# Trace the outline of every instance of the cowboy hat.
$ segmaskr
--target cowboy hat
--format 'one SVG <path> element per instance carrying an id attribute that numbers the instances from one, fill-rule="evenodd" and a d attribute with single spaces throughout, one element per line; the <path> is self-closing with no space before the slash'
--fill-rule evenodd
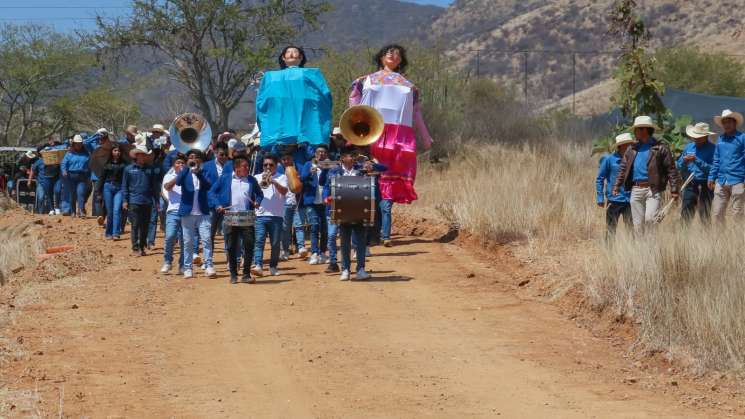
<path id="1" fill-rule="evenodd" d="M 73 143 L 83 143 L 83 139 L 81 135 L 77 134 L 73 137 L 72 142 Z"/>
<path id="2" fill-rule="evenodd" d="M 718 126 L 723 127 L 723 122 L 722 124 L 723 119 L 727 119 L 728 118 L 736 120 L 737 127 L 743 126 L 744 119 L 742 114 L 737 112 L 732 111 L 728 109 L 725 109 L 720 116 L 715 116 L 714 121 Z"/>
<path id="3" fill-rule="evenodd" d="M 617 148 L 622 145 L 635 143 L 635 139 L 633 137 L 630 133 L 623 133 L 615 137 L 615 142 L 614 147 Z"/>
<path id="4" fill-rule="evenodd" d="M 632 128 L 632 130 L 638 128 L 651 128 L 655 130 L 659 130 L 659 128 L 653 121 L 651 117 L 647 116 L 637 116 L 634 121 Z"/>
<path id="5" fill-rule="evenodd" d="M 133 125 L 129 125 L 125 130 L 125 133 L 127 133 L 134 136 L 139 132 L 137 126 Z"/>
<path id="6" fill-rule="evenodd" d="M 691 138 L 697 139 L 710 136 L 716 134 L 710 131 L 709 125 L 705 123 L 697 123 L 694 125 L 688 125 L 686 128 L 686 135 Z"/>
<path id="7" fill-rule="evenodd" d="M 27 158 L 32 159 L 36 157 L 36 152 L 31 150 L 30 150 L 26 152 L 25 155 Z"/>
<path id="8" fill-rule="evenodd" d="M 147 135 L 144 133 L 140 133 L 135 136 L 135 140 L 134 141 L 137 146 L 141 146 L 139 145 L 145 146 L 147 142 Z"/>
<path id="9" fill-rule="evenodd" d="M 233 138 L 233 134 L 229 132 L 226 131 L 218 135 L 217 140 L 219 142 L 227 141 L 232 138 Z"/>
<path id="10" fill-rule="evenodd" d="M 165 131 L 165 129 L 163 125 L 159 124 L 154 124 L 151 129 L 152 132 L 157 132 L 164 133 Z"/>
<path id="11" fill-rule="evenodd" d="M 143 143 L 142 145 L 138 144 L 133 148 L 129 151 L 129 155 L 133 160 L 136 159 L 136 155 L 139 154 L 144 154 L 149 155 L 153 152 L 152 151 L 147 149 L 147 148 Z"/>
<path id="12" fill-rule="evenodd" d="M 332 133 L 332 135 L 336 136 L 341 134 L 341 128 L 339 127 L 334 127 Z"/>

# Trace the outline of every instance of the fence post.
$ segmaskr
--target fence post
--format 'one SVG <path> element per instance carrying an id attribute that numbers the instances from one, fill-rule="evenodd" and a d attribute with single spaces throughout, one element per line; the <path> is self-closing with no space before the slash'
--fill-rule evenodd
<path id="1" fill-rule="evenodd" d="M 524 57 L 524 72 L 523 79 L 524 77 L 523 83 L 524 93 L 526 104 L 528 101 L 528 51 L 523 51 Z"/>
<path id="2" fill-rule="evenodd" d="M 576 53 L 573 52 L 572 55 L 572 111 L 573 115 L 576 115 Z"/>

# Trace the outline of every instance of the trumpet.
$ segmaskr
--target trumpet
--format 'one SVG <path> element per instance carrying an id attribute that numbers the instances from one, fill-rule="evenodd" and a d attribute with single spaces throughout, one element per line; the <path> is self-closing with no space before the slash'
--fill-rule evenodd
<path id="1" fill-rule="evenodd" d="M 195 173 L 199 172 L 201 168 L 200 164 L 196 161 L 189 161 L 187 164 L 187 165 L 191 170 L 194 174 Z"/>
<path id="2" fill-rule="evenodd" d="M 268 188 L 270 184 L 271 174 L 268 170 L 267 170 L 263 172 L 262 177 L 260 184 L 261 188 Z"/>

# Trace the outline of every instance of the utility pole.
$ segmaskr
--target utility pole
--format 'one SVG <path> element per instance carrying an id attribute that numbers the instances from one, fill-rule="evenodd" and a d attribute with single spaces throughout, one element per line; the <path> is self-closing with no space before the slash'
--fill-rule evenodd
<path id="1" fill-rule="evenodd" d="M 480 78 L 480 49 L 477 49 L 476 52 L 476 77 L 479 78 Z"/>
<path id="2" fill-rule="evenodd" d="M 576 53 L 572 53 L 572 112 L 575 116 L 576 114 Z"/>

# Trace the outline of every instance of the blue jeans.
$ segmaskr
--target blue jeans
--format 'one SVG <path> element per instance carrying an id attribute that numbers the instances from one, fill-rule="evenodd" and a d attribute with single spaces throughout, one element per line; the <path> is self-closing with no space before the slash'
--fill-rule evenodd
<path id="1" fill-rule="evenodd" d="M 326 215 L 328 230 L 328 237 L 327 244 L 329 255 L 329 264 L 335 264 L 338 262 L 337 257 L 337 247 L 338 225 L 332 223 L 330 215 Z"/>
<path id="2" fill-rule="evenodd" d="M 148 227 L 147 244 L 150 246 L 154 246 L 156 237 L 158 219 L 159 217 L 159 212 L 155 204 L 160 202 L 160 197 L 153 199 L 153 205 L 151 211 L 149 229 Z"/>
<path id="3" fill-rule="evenodd" d="M 321 204 L 314 204 L 301 208 L 304 212 L 307 221 L 310 226 L 310 232 L 311 254 L 320 254 L 325 252 L 326 248 L 326 243 L 325 243 L 327 232 L 325 215 L 326 211 L 325 205 Z"/>
<path id="4" fill-rule="evenodd" d="M 379 206 L 381 217 L 381 228 L 380 232 L 381 240 L 390 240 L 392 221 L 392 212 L 393 202 L 390 200 L 381 200 Z"/>
<path id="5" fill-rule="evenodd" d="M 185 249 L 182 231 L 181 218 L 175 210 L 166 214 L 166 220 L 165 224 L 166 228 L 164 244 L 164 262 L 173 265 L 173 253 L 176 240 L 178 240 L 180 252 L 179 261 L 179 267 L 183 267 L 185 259 Z"/>
<path id="6" fill-rule="evenodd" d="M 37 209 L 37 213 L 45 214 L 54 209 L 53 197 L 54 193 L 54 179 L 47 179 L 39 178 L 37 181 L 36 195 Z"/>
<path id="7" fill-rule="evenodd" d="M 68 172 L 68 176 L 66 178 L 66 186 L 65 190 L 69 197 L 69 201 L 71 204 L 71 213 L 86 214 L 85 207 L 86 195 L 90 174 L 85 172 Z"/>
<path id="8" fill-rule="evenodd" d="M 69 214 L 70 212 L 70 207 L 69 200 L 65 200 L 64 185 L 64 181 L 61 176 L 56 179 L 54 186 L 54 197 L 55 209 L 60 209 L 62 213 Z"/>
<path id="9" fill-rule="evenodd" d="M 104 184 L 103 191 L 104 200 L 106 211 L 106 220 L 105 235 L 106 237 L 119 236 L 121 235 L 121 228 L 122 224 L 121 220 L 122 214 L 122 209 L 123 195 L 120 184 L 111 182 L 107 182 Z"/>
<path id="10" fill-rule="evenodd" d="M 203 249 L 204 263 L 207 268 L 213 267 L 212 247 L 210 241 L 210 215 L 190 215 L 181 216 L 182 233 L 185 249 L 196 249 L 195 237 L 199 237 Z M 184 269 L 191 270 L 193 261 L 193 253 L 186 251 L 184 257 Z"/>
<path id="11" fill-rule="evenodd" d="M 292 230 L 294 227 L 297 250 L 304 247 L 304 235 L 302 211 L 298 210 L 297 205 L 285 205 L 285 209 L 283 223 L 282 248 L 285 252 L 289 252 L 290 243 L 292 234 Z"/>
<path id="12" fill-rule="evenodd" d="M 356 236 L 356 240 L 355 246 L 357 258 L 357 271 L 364 270 L 365 266 L 366 244 L 366 228 L 361 224 L 342 224 L 338 226 L 340 238 L 340 243 L 342 258 L 341 270 L 350 270 L 351 262 L 352 235 Z"/>
<path id="13" fill-rule="evenodd" d="M 263 262 L 263 251 L 267 235 L 269 236 L 271 249 L 270 254 L 270 260 L 269 264 L 270 268 L 275 268 L 278 266 L 282 232 L 283 218 L 272 216 L 262 216 L 256 218 L 255 225 L 254 265 L 262 268 Z"/>

